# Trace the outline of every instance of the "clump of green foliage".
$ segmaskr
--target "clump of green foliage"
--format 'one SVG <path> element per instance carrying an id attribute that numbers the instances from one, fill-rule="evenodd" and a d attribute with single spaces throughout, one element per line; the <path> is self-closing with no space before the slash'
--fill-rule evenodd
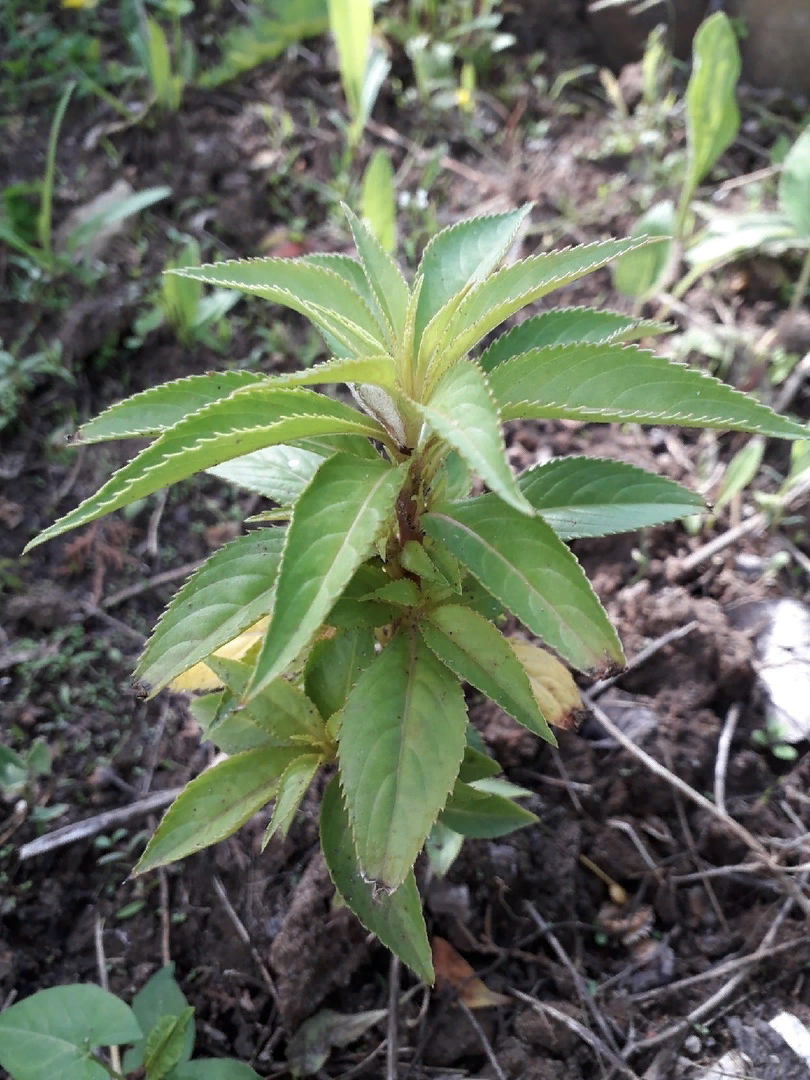
<path id="1" fill-rule="evenodd" d="M 78 432 L 82 442 L 138 437 L 155 440 L 98 491 L 31 542 L 39 544 L 204 469 L 276 501 L 264 524 L 215 553 L 176 595 L 146 646 L 136 673 L 153 694 L 170 684 L 212 688 L 194 708 L 207 736 L 231 755 L 190 783 L 165 815 L 136 869 L 147 871 L 222 840 L 275 798 L 267 836 L 286 830 L 315 773 L 338 766 L 323 796 L 320 839 L 336 889 L 362 922 L 426 981 L 434 973 L 412 865 L 436 822 L 466 836 L 497 836 L 534 819 L 508 798 L 481 785 L 498 766 L 470 746 L 462 679 L 477 688 L 541 738 L 554 742 L 549 724 L 563 720 L 577 698 L 563 663 L 536 644 L 510 642 L 493 621 L 507 609 L 564 662 L 581 672 L 603 672 L 624 663 L 617 634 L 565 541 L 644 527 L 694 513 L 701 499 L 678 485 L 622 463 L 577 457 L 549 461 L 514 478 L 500 423 L 517 419 L 660 423 L 742 430 L 791 439 L 807 437 L 803 427 L 710 377 L 628 344 L 663 328 L 632 316 L 580 308 L 542 311 L 499 337 L 474 359 L 477 345 L 516 311 L 649 240 L 612 240 L 533 256 L 498 269 L 529 209 L 466 220 L 439 233 L 425 249 L 411 285 L 363 223 L 347 211 L 359 258 L 315 254 L 292 260 L 265 258 L 174 270 L 182 276 L 263 297 L 304 314 L 324 336 L 334 358 L 309 370 L 267 377 L 243 369 L 197 375 L 146 391 L 113 406 Z M 307 387 L 347 382 L 359 409 Z M 474 475 L 491 490 L 473 496 Z"/>

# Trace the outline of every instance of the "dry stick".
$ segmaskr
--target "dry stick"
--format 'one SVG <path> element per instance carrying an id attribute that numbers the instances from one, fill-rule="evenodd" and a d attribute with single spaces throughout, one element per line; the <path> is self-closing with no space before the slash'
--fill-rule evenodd
<path id="1" fill-rule="evenodd" d="M 638 1080 L 637 1074 L 623 1061 L 615 1056 L 599 1037 L 578 1021 L 564 1012 L 529 995 L 515 989 L 510 989 L 510 993 L 540 1014 L 550 1016 L 566 1026 L 577 1035 L 595 1051 L 610 1060 L 616 1070 L 631 1080 Z"/>
<path id="2" fill-rule="evenodd" d="M 274 1002 L 278 1006 L 277 992 L 273 980 L 258 951 L 252 943 L 247 931 L 236 912 L 232 906 L 222 883 L 218 876 L 214 874 L 213 883 L 216 892 L 239 937 L 248 948 L 262 976 L 264 982 Z"/>
<path id="3" fill-rule="evenodd" d="M 694 620 L 684 625 L 673 629 L 652 642 L 629 661 L 622 671 L 612 677 L 595 682 L 582 696 L 589 701 L 593 700 L 614 684 L 619 679 L 643 664 L 665 646 L 690 634 L 698 625 L 698 621 Z"/>
<path id="4" fill-rule="evenodd" d="M 125 823 L 133 818 L 160 808 L 173 801 L 184 789 L 180 788 L 172 788 L 154 793 L 127 806 L 103 812 L 91 818 L 65 826 L 22 846 L 18 854 L 21 861 L 94 835 L 111 827 Z"/>
<path id="5" fill-rule="evenodd" d="M 169 896 L 167 874 L 165 866 L 159 866 L 158 871 L 161 932 L 161 948 L 162 964 L 165 968 L 171 962 L 170 939 Z"/>
<path id="6" fill-rule="evenodd" d="M 168 695 L 164 695 L 164 699 L 162 703 L 155 732 L 151 740 L 151 744 L 147 762 L 142 779 L 140 795 L 144 796 L 148 794 L 157 763 L 157 759 L 170 708 L 170 699 Z"/>
<path id="7" fill-rule="evenodd" d="M 206 560 L 197 560 L 176 568 L 159 573 L 144 581 L 120 590 L 101 600 L 100 607 L 106 610 L 116 606 L 144 592 L 187 576 L 201 567 Z"/>
<path id="8" fill-rule="evenodd" d="M 109 993 L 109 983 L 103 944 L 103 932 L 104 922 L 102 917 L 97 913 L 94 928 L 94 936 L 97 965 L 100 985 L 103 990 Z M 121 1072 L 121 1063 L 119 1047 L 112 1044 L 109 1049 L 111 1067 L 119 1076 Z"/>
<path id="9" fill-rule="evenodd" d="M 168 488 L 163 488 L 158 494 L 155 506 L 149 519 L 146 539 L 143 546 L 145 552 L 153 557 L 157 557 L 159 550 L 159 541 L 158 537 L 159 529 L 166 503 L 168 492 Z"/>
<path id="10" fill-rule="evenodd" d="M 392 952 L 389 967 L 389 990 L 386 1062 L 386 1080 L 397 1080 L 398 1072 L 398 1025 L 399 1003 L 400 969 L 400 961 L 398 956 Z"/>
<path id="11" fill-rule="evenodd" d="M 594 702 L 590 702 L 590 707 L 601 724 L 609 734 L 652 772 L 664 780 L 696 804 L 714 816 L 760 857 L 768 871 L 780 882 L 784 890 L 799 906 L 806 915 L 810 916 L 810 900 L 774 860 L 763 844 L 751 834 L 748 830 L 635 744 Z"/>
<path id="12" fill-rule="evenodd" d="M 581 975 L 548 924 L 530 902 L 526 901 L 524 906 L 535 923 L 543 933 L 552 949 L 571 977 L 582 1003 L 589 1012 L 605 1038 L 608 1060 L 615 1066 L 620 1063 L 619 1053 L 613 1033 L 588 990 Z"/>
<path id="13" fill-rule="evenodd" d="M 734 703 L 728 710 L 718 744 L 714 775 L 714 792 L 715 804 L 722 813 L 726 814 L 725 796 L 726 778 L 729 754 L 731 744 L 741 710 L 738 703 Z"/>
<path id="14" fill-rule="evenodd" d="M 487 1057 L 498 1080 L 507 1080 L 498 1062 L 493 1049 L 486 1035 L 471 1010 L 459 997 L 456 1002 L 465 1014 L 469 1022 L 477 1034 Z"/>

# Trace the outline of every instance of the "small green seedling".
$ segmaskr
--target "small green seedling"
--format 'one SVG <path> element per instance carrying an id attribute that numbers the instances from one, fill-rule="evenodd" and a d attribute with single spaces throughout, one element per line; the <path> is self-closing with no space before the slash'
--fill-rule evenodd
<path id="1" fill-rule="evenodd" d="M 140 27 L 129 36 L 130 45 L 149 80 L 154 104 L 166 111 L 177 111 L 180 107 L 186 84 L 190 82 L 194 74 L 195 56 L 191 41 L 181 36 L 178 19 L 173 20 L 175 25 L 174 42 L 174 59 L 166 34 L 156 20 L 141 13 Z"/>
<path id="2" fill-rule="evenodd" d="M 254 1070 L 237 1060 L 228 1058 L 192 1059 L 195 1038 L 194 1013 L 173 976 L 173 963 L 159 970 L 134 997 L 131 1008 L 114 995 L 91 983 L 56 987 L 37 992 L 0 1013 L 0 1064 L 14 1080 L 48 1080 L 69 1076 L 71 1080 L 107 1080 L 136 1074 L 148 1080 L 260 1080 Z M 107 1063 L 98 1053 L 98 1047 L 114 1047 L 116 1062 L 120 1045 L 130 1045 L 118 1069 Z"/>
<path id="3" fill-rule="evenodd" d="M 136 869 L 148 871 L 222 840 L 275 799 L 266 839 L 287 829 L 316 772 L 337 765 L 321 804 L 321 842 L 336 889 L 362 922 L 426 981 L 433 980 L 431 956 L 412 867 L 436 821 L 465 836 L 494 836 L 535 820 L 510 798 L 479 782 L 493 773 L 491 759 L 470 747 L 462 680 L 477 688 L 539 737 L 554 743 L 550 724 L 567 722 L 579 698 L 565 663 L 581 672 L 604 673 L 625 663 L 619 638 L 565 541 L 641 528 L 695 513 L 701 498 L 674 483 L 623 463 L 580 457 L 551 460 L 514 477 L 500 425 L 507 420 L 660 423 L 748 431 L 791 439 L 805 438 L 805 428 L 708 376 L 628 344 L 664 328 L 632 316 L 580 308 L 543 311 L 503 334 L 476 356 L 477 347 L 512 314 L 649 240 L 624 239 L 538 254 L 499 269 L 530 207 L 468 220 L 440 232 L 426 248 L 410 285 L 365 225 L 346 210 L 360 259 L 337 254 L 231 261 L 173 273 L 261 297 L 304 314 L 323 335 L 334 358 L 307 370 L 267 377 L 239 368 L 180 379 L 118 403 L 79 429 L 79 442 L 141 437 L 154 440 L 95 493 L 32 541 L 33 547 L 203 470 L 273 499 L 278 507 L 256 528 L 211 556 L 174 598 L 143 652 L 136 673 L 151 695 L 171 684 L 210 689 L 194 706 L 204 731 L 229 756 L 192 781 L 167 812 Z M 543 645 L 504 637 L 494 621 L 509 609 Z M 309 388 L 327 383 L 347 384 L 357 407 Z M 473 496 L 473 476 L 490 490 Z"/>
<path id="4" fill-rule="evenodd" d="M 241 294 L 235 290 L 216 289 L 204 296 L 202 283 L 196 279 L 168 273 L 164 277 L 158 306 L 163 318 L 174 330 L 181 344 L 188 345 L 199 340 L 215 348 L 220 347 L 215 334 L 223 318 L 241 298 Z M 200 250 L 197 241 L 190 238 L 178 258 L 168 263 L 168 269 L 181 269 L 200 266 Z"/>
<path id="5" fill-rule="evenodd" d="M 381 87 L 390 69 L 390 64 L 384 51 L 373 43 L 373 0 L 328 0 L 329 24 L 334 37 L 338 55 L 341 79 L 351 119 L 347 131 L 348 151 L 353 154 L 372 111 Z"/>
<path id="6" fill-rule="evenodd" d="M 789 762 L 795 761 L 798 756 L 797 748 L 785 741 L 785 732 L 777 717 L 769 713 L 766 719 L 766 726 L 761 729 L 754 730 L 751 735 L 752 742 L 757 746 L 767 751 L 779 760 Z"/>

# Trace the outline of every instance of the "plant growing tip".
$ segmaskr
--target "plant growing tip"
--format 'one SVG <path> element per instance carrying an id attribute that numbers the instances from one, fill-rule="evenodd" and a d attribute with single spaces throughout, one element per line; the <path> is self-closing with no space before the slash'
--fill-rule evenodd
<path id="1" fill-rule="evenodd" d="M 433 969 L 412 866 L 426 839 L 445 870 L 462 835 L 495 837 L 534 820 L 513 801 L 526 793 L 492 777 L 499 766 L 474 747 L 460 681 L 470 683 L 532 732 L 553 744 L 551 725 L 570 726 L 580 700 L 566 665 L 589 673 L 624 663 L 619 638 L 565 540 L 646 527 L 695 513 L 703 501 L 679 485 L 621 463 L 576 457 L 547 462 L 515 478 L 508 460 L 500 421 L 525 418 L 668 423 L 742 430 L 794 439 L 805 438 L 805 429 L 717 381 L 630 344 L 664 328 L 630 316 L 581 308 L 541 312 L 475 354 L 479 341 L 529 303 L 650 241 L 641 237 L 539 254 L 498 269 L 531 207 L 463 221 L 433 237 L 410 286 L 372 229 L 347 210 L 358 256 L 312 255 L 293 260 L 267 258 L 174 268 L 176 279 L 240 290 L 304 313 L 325 337 L 333 359 L 308 370 L 275 377 L 234 370 L 177 380 L 120 402 L 81 429 L 83 442 L 146 436 L 153 441 L 86 501 L 43 532 L 29 547 L 205 469 L 274 501 L 273 519 L 217 551 L 184 585 L 161 618 L 138 664 L 137 675 L 155 693 L 167 685 L 204 691 L 192 708 L 206 735 L 229 756 L 192 782 L 169 809 L 137 866 L 140 873 L 224 839 L 266 803 L 277 802 L 267 837 L 287 829 L 312 777 L 325 765 L 338 765 L 321 809 L 321 842 L 336 889 L 362 922 L 427 982 Z M 504 638 L 494 620 L 510 609 L 544 646 Z M 326 382 L 349 384 L 356 408 L 310 389 Z M 491 490 L 473 497 L 474 476 Z"/>

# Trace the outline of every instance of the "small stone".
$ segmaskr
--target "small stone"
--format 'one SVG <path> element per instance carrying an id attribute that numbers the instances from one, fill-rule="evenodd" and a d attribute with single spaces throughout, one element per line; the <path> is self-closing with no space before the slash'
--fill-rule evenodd
<path id="1" fill-rule="evenodd" d="M 700 1038 L 694 1034 L 690 1034 L 684 1041 L 683 1048 L 686 1053 L 695 1058 L 701 1051 L 702 1045 Z"/>

